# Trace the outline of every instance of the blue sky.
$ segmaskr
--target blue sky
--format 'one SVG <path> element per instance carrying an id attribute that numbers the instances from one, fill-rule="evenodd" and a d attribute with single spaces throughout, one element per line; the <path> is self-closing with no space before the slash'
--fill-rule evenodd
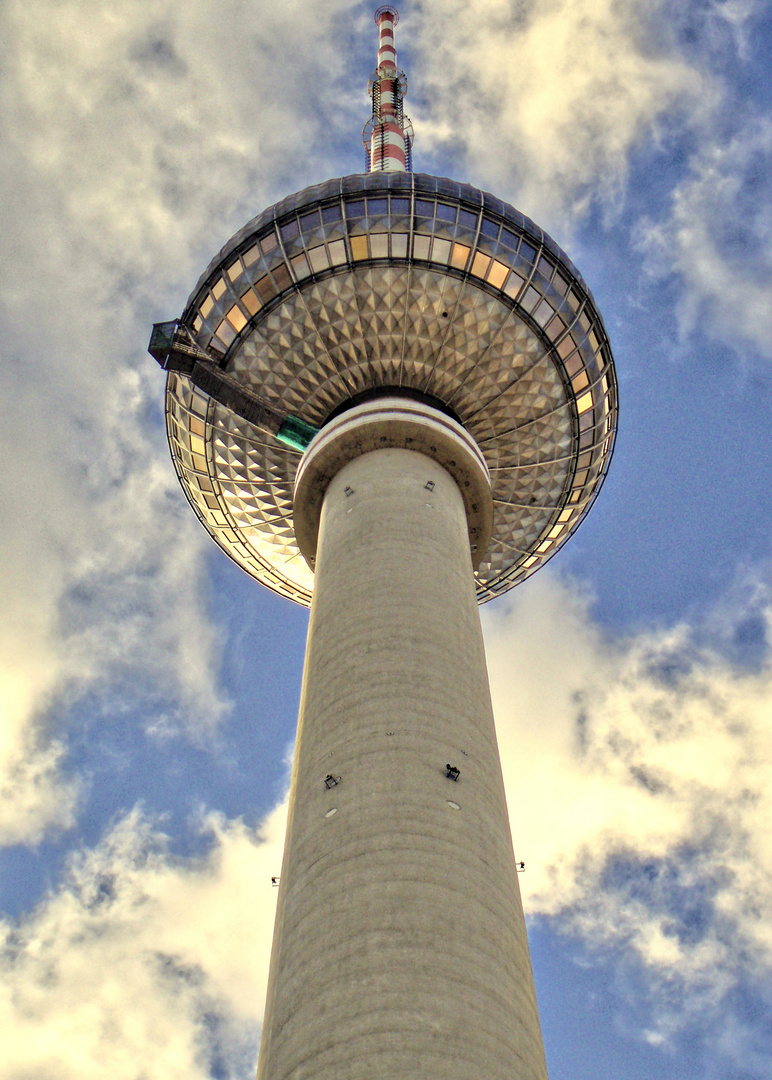
<path id="1" fill-rule="evenodd" d="M 183 501 L 164 442 L 162 373 L 145 352 L 151 322 L 177 315 L 208 260 L 247 219 L 292 190 L 364 167 L 359 141 L 376 42 L 371 6 L 342 0 L 242 4 L 236 0 L 101 5 L 92 0 L 11 0 L 3 7 L 2 340 L 3 376 L 0 671 L 0 1019 L 3 1080 L 248 1078 L 255 1067 L 283 833 L 283 816 L 308 614 L 255 585 L 214 547 Z M 544 571 L 483 611 L 493 697 L 531 939 L 551 1080 L 758 1080 L 772 1072 L 771 1006 L 772 576 L 772 374 L 772 145 L 769 6 L 755 0 L 673 4 L 668 0 L 429 0 L 402 4 L 396 47 L 409 76 L 416 168 L 484 186 L 534 218 L 566 249 L 591 286 L 612 339 L 620 383 L 620 435 L 608 480 L 586 523 Z"/>

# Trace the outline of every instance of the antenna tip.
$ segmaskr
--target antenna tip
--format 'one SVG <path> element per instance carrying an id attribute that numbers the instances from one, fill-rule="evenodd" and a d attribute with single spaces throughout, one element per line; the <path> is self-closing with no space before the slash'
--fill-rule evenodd
<path id="1" fill-rule="evenodd" d="M 396 8 L 391 5 L 384 5 L 379 7 L 375 13 L 374 20 L 376 25 L 380 25 L 380 20 L 384 14 L 390 14 L 396 27 L 399 21 L 399 14 Z"/>

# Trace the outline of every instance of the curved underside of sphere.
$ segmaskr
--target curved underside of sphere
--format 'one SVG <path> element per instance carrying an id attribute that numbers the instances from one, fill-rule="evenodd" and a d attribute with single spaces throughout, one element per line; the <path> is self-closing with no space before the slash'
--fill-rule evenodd
<path id="1" fill-rule="evenodd" d="M 476 441 L 490 470 L 494 504 L 493 537 L 475 576 L 479 602 L 491 599 L 531 574 L 563 544 L 588 511 L 608 468 L 616 429 L 617 391 L 612 357 L 603 325 L 585 283 L 554 242 L 513 208 L 473 187 L 419 174 L 372 174 L 333 180 L 288 198 L 252 221 L 226 245 L 199 282 L 182 317 L 201 348 L 244 387 L 275 408 L 319 428 L 351 398 L 378 387 L 427 394 L 448 406 Z M 314 578 L 296 546 L 292 518 L 292 492 L 299 456 L 198 390 L 185 375 L 170 372 L 167 387 L 168 432 L 174 463 L 189 499 L 212 536 L 239 565 L 270 588 L 300 603 L 309 603 Z"/>

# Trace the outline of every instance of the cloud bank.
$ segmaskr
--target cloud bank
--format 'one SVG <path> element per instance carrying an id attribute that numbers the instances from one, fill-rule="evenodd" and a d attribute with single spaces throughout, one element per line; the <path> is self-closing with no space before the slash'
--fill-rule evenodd
<path id="1" fill-rule="evenodd" d="M 593 622 L 587 597 L 549 572 L 484 616 L 491 682 L 517 857 L 527 864 L 521 882 L 527 911 L 589 945 L 604 962 L 637 973 L 630 995 L 647 1020 L 634 1034 L 656 1045 L 674 1040 L 693 1023 L 699 1027 L 704 1056 L 718 1077 L 740 1060 L 747 1076 L 762 1077 L 769 1060 L 757 1029 L 748 1026 L 732 997 L 738 987 L 762 988 L 772 971 L 772 939 L 766 914 L 772 904 L 772 850 L 768 828 L 772 807 L 772 671 L 768 646 L 727 656 L 750 615 L 747 591 L 741 607 L 726 603 L 700 635 L 684 627 L 615 640 Z M 275 899 L 269 880 L 280 869 L 286 807 L 281 805 L 254 835 L 239 821 L 209 814 L 200 826 L 209 835 L 207 854 L 185 859 L 171 854 L 159 824 L 147 820 L 138 809 L 115 825 L 97 847 L 74 854 L 66 879 L 17 925 L 5 924 L 0 1013 L 3 1029 L 14 1034 L 4 1049 L 8 1080 L 34 1075 L 52 1080 L 103 1075 L 106 1066 L 115 1077 L 210 1076 L 247 1078 L 252 1072 L 264 1000 Z M 769 590 L 758 582 L 752 603 L 765 642 L 772 623 Z"/>
<path id="2" fill-rule="evenodd" d="M 0 691 L 3 711 L 0 744 L 0 844 L 30 842 L 71 825 L 80 792 L 78 780 L 63 781 L 57 766 L 66 758 L 62 718 L 84 692 L 100 689 L 105 718 L 128 707 L 150 714 L 149 726 L 208 739 L 229 708 L 219 682 L 220 636 L 207 611 L 206 561 L 213 548 L 187 508 L 167 459 L 161 429 L 162 374 L 144 354 L 151 321 L 176 314 L 209 256 L 242 221 L 284 190 L 283 175 L 290 171 L 314 179 L 330 165 L 310 96 L 323 112 L 332 93 L 330 26 L 346 3 L 264 5 L 258 21 L 237 3 L 187 5 L 184 9 L 137 0 L 109 9 L 93 1 L 7 3 L 0 18 L 7 48 L 1 128 L 5 166 L 0 180 L 3 306 L 2 360 L 8 408 L 0 431 L 4 616 L 0 634 Z"/>
<path id="3" fill-rule="evenodd" d="M 287 810 L 282 805 L 270 815 L 256 836 L 241 823 L 210 814 L 200 825 L 212 840 L 208 854 L 197 859 L 177 860 L 169 855 L 164 834 L 137 810 L 115 825 L 99 846 L 73 856 L 65 882 L 17 926 L 0 923 L 0 1026 L 4 1032 L 1 1074 L 6 1080 L 101 1080 L 107 1074 L 118 1080 L 207 1080 L 213 1075 L 229 1080 L 254 1075 L 276 898 L 270 879 L 279 870 Z"/>
<path id="4" fill-rule="evenodd" d="M 472 177 L 504 194 L 516 187 L 519 206 L 534 217 L 570 225 L 585 215 L 592 205 L 616 205 L 624 188 L 633 152 L 646 140 L 657 140 L 674 122 L 695 121 L 716 97 L 710 81 L 679 49 L 675 33 L 667 32 L 669 4 L 611 0 L 551 0 L 545 4 L 526 0 L 424 0 L 419 30 L 422 62 L 422 91 L 430 102 L 419 120 L 421 146 L 465 160 Z"/>
<path id="5" fill-rule="evenodd" d="M 675 278 L 680 287 L 678 310 L 682 340 L 686 340 L 698 326 L 743 354 L 749 346 L 763 355 L 772 357 L 772 306 L 769 301 L 772 276 L 772 189 L 769 179 L 772 168 L 772 125 L 767 118 L 749 118 L 735 133 L 700 148 L 691 161 L 688 176 L 673 190 L 668 212 L 662 220 L 642 222 L 639 232 L 639 245 L 646 254 L 648 271 L 656 278 Z"/>
<path id="6" fill-rule="evenodd" d="M 772 608 L 767 588 L 756 588 L 756 616 L 763 645 L 728 657 L 726 647 L 748 623 L 749 608 L 724 606 L 701 634 L 685 626 L 614 640 L 592 623 L 587 600 L 576 589 L 547 574 L 485 618 L 489 665 L 516 850 L 528 867 L 522 879 L 527 910 L 543 915 L 601 949 L 636 958 L 647 979 L 652 1011 L 651 1041 L 663 1041 L 699 1014 L 725 1033 L 734 1019 L 727 998 L 743 982 L 762 986 L 772 972 L 772 939 L 767 914 L 772 904 L 772 852 L 768 824 L 772 814 L 772 674 L 769 649 Z"/>

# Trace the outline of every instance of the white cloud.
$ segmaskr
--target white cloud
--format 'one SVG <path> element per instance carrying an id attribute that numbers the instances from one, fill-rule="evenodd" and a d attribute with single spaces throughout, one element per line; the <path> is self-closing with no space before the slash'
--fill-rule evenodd
<path id="1" fill-rule="evenodd" d="M 164 835 L 137 811 L 120 821 L 96 848 L 73 856 L 66 882 L 17 927 L 0 924 L 0 1026 L 4 1032 L 1 1074 L 4 1080 L 101 1080 L 106 1074 L 118 1080 L 192 1080 L 209 1078 L 216 1063 L 220 1076 L 241 1080 L 253 1074 L 264 998 L 276 899 L 270 880 L 280 867 L 287 808 L 275 809 L 256 835 L 241 823 L 210 815 L 201 825 L 210 838 L 208 854 L 184 860 L 170 856 Z"/>
<path id="2" fill-rule="evenodd" d="M 750 345 L 764 355 L 772 356 L 772 306 L 769 301 L 772 272 L 772 215 L 769 178 L 772 161 L 772 124 L 766 119 L 748 121 L 731 137 L 702 148 L 692 160 L 689 175 L 674 189 L 668 213 L 661 221 L 645 223 L 640 232 L 640 245 L 647 254 L 649 271 L 656 277 L 675 275 L 681 286 L 679 312 L 682 335 L 689 335 L 698 324 L 741 352 Z"/>
<path id="3" fill-rule="evenodd" d="M 334 79 L 320 80 L 321 71 L 331 66 L 329 34 L 338 13 L 352 5 L 341 0 L 319 8 L 300 0 L 250 10 L 235 2 L 216 4 L 204 0 L 184 6 L 130 0 L 114 10 L 91 0 L 32 0 L 27 4 L 16 1 L 5 8 L 6 36 L 15 46 L 8 59 L 8 76 L 14 90 L 14 107 L 5 137 L 17 160 L 16 171 L 26 168 L 34 189 L 18 192 L 23 201 L 45 192 L 51 199 L 71 240 L 79 227 L 83 254 L 101 254 L 111 269 L 150 276 L 161 271 L 174 283 L 204 236 L 204 252 L 234 217 L 240 227 L 249 194 L 259 210 L 285 170 L 319 167 L 326 151 L 314 110 L 308 108 L 310 89 L 321 106 L 325 94 L 332 95 Z"/>
<path id="4" fill-rule="evenodd" d="M 758 0 L 715 0 L 706 9 L 705 18 L 709 28 L 714 28 L 717 36 L 725 27 L 729 29 L 738 55 L 743 61 L 749 58 L 753 18 L 763 10 L 763 4 Z"/>
<path id="5" fill-rule="evenodd" d="M 163 445 L 158 416 L 163 400 L 163 376 L 143 354 L 153 319 L 176 315 L 207 261 L 232 230 L 284 190 L 283 174 L 316 180 L 331 156 L 318 122 L 335 90 L 329 36 L 345 1 L 319 7 L 300 0 L 249 11 L 237 2 L 170 5 L 131 0 L 115 9 L 91 0 L 13 0 L 3 8 L 5 103 L 0 128 L 5 153 L 0 190 L 3 297 L 2 330 L 4 422 L 0 431 L 3 624 L 0 628 L 0 688 L 5 713 L 0 755 L 0 843 L 38 841 L 46 830 L 71 824 L 78 783 L 61 781 L 62 744 L 51 728 L 55 709 L 90 688 L 140 688 L 163 714 L 150 722 L 206 738 L 228 707 L 218 681 L 219 639 L 207 613 L 205 559 L 214 548 L 184 503 Z M 104 712 L 109 715 L 111 695 L 103 694 Z"/>
<path id="6" fill-rule="evenodd" d="M 14 707 L 12 702 L 0 711 L 4 734 L 0 762 L 0 845 L 39 842 L 47 829 L 64 830 L 73 824 L 78 798 L 79 786 L 75 781 L 62 778 L 58 770 L 65 751 L 60 741 L 41 739 Z M 9 690 L 4 679 L 3 694 Z"/>
<path id="7" fill-rule="evenodd" d="M 616 201 L 625 184 L 631 152 L 647 138 L 654 138 L 677 117 L 691 111 L 690 123 L 715 99 L 715 92 L 701 72 L 680 53 L 662 3 L 568 0 L 511 3 L 507 0 L 426 0 L 419 29 L 423 60 L 422 91 L 432 100 L 419 124 L 421 145 L 465 155 L 472 179 L 504 194 L 517 184 L 519 205 L 528 213 L 569 222 L 584 214 L 594 199 L 606 207 Z"/>
<path id="8" fill-rule="evenodd" d="M 517 856 L 527 862 L 522 881 L 528 912 L 551 916 L 590 942 L 637 956 L 654 987 L 656 1035 L 668 1035 L 695 1014 L 714 1009 L 742 979 L 767 979 L 772 969 L 772 936 L 766 914 L 772 904 L 772 853 L 768 825 L 772 814 L 772 672 L 768 654 L 760 667 L 730 662 L 685 627 L 616 640 L 593 624 L 586 598 L 547 574 L 485 618 L 491 681 Z M 741 623 L 747 612 L 723 610 L 721 619 Z M 764 611 L 767 631 L 772 624 L 769 605 Z"/>
<path id="9" fill-rule="evenodd" d="M 206 611 L 204 560 L 210 543 L 181 499 L 152 410 L 160 405 L 162 376 L 142 355 L 151 318 L 176 313 L 211 252 L 249 215 L 286 191 L 285 175 L 310 181 L 335 170 L 325 141 L 340 65 L 330 45 L 335 23 L 353 4 L 264 3 L 257 14 L 234 2 L 167 6 L 132 0 L 116 9 L 89 0 L 11 0 L 2 11 L 8 103 L 0 129 L 5 145 L 2 238 L 4 392 L 11 403 L 0 429 L 3 620 L 0 630 L 0 843 L 37 842 L 47 829 L 72 823 L 79 787 L 59 774 L 63 745 L 50 724 L 53 704 L 122 680 L 169 688 L 176 722 L 205 737 L 226 707 L 218 677 L 219 640 Z M 529 907 L 577 928 L 595 942 L 632 949 L 663 982 L 688 983 L 695 1007 L 712 1008 L 743 971 L 768 971 L 771 943 L 763 915 L 769 908 L 769 673 L 733 666 L 682 630 L 613 643 L 594 625 L 582 600 L 546 575 L 490 616 L 489 653 L 516 840 Z M 198 861 L 173 859 L 152 827 L 135 813 L 74 865 L 69 879 L 16 928 L 6 926 L 3 1071 L 8 1080 L 128 1077 L 207 1076 L 213 1052 L 206 1016 L 212 1016 L 230 1076 L 249 1074 L 263 997 L 281 830 L 277 812 L 261 845 L 238 823 L 211 818 L 214 847 Z M 667 38 L 652 35 L 646 12 L 661 13 L 660 5 L 556 0 L 547 4 L 438 0 L 424 4 L 425 88 L 435 101 L 418 134 L 427 149 L 452 144 L 451 126 L 469 122 L 462 150 L 489 185 L 509 191 L 517 174 L 525 209 L 573 217 L 620 190 L 632 150 L 702 94 L 709 108 L 714 92 Z M 688 285 L 683 325 L 703 315 L 727 335 L 736 311 L 750 340 L 766 345 L 769 329 L 757 286 L 769 233 L 766 209 L 746 218 L 742 195 L 769 154 L 769 127 L 761 124 L 697 158 L 693 174 L 677 191 L 670 222 L 651 230 L 651 246 Z M 744 221 L 754 265 L 732 255 L 707 228 L 711 221 Z M 705 910 L 699 934 L 684 913 L 691 900 Z M 652 1041 L 667 1035 L 673 1009 L 658 1016 Z M 742 4 L 720 8 L 739 27 Z"/>

